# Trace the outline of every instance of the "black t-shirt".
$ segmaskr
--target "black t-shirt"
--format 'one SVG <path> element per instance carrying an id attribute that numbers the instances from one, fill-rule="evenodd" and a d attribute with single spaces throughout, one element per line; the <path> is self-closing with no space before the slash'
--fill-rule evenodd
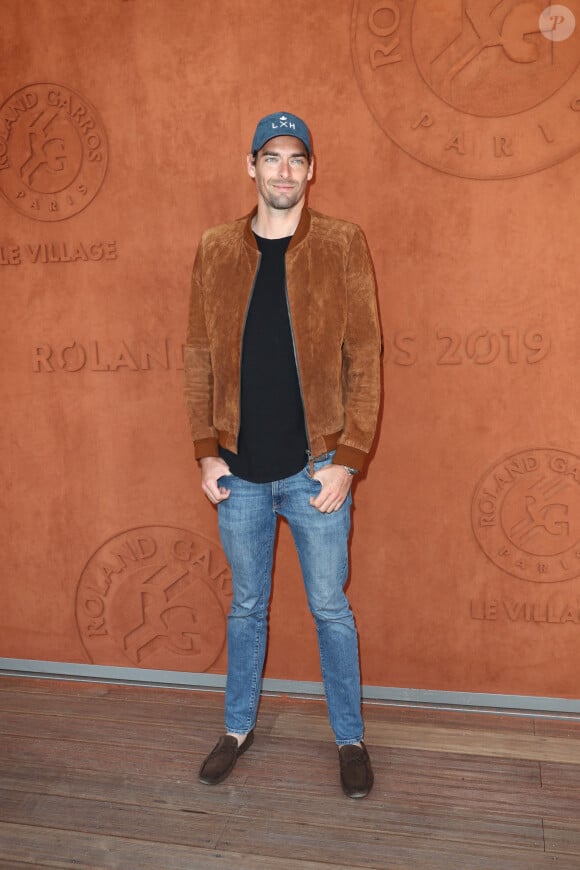
<path id="1" fill-rule="evenodd" d="M 307 440 L 303 408 L 294 350 L 286 291 L 285 254 L 291 238 L 265 239 L 255 235 L 261 257 L 246 321 L 243 339 L 241 379 L 241 420 L 237 455 L 220 447 L 220 453 L 234 475 L 253 482 L 269 482 L 287 477 L 298 472 L 307 462 Z"/>

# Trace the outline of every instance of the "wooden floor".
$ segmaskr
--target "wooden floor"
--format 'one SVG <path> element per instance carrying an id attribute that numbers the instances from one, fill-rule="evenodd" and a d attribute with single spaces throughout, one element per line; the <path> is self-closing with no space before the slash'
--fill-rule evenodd
<path id="1" fill-rule="evenodd" d="M 548 867 L 569 870 L 580 869 L 580 722 L 568 718 L 550 719 L 366 705 L 367 741 L 374 763 L 376 782 L 370 798 L 360 801 L 346 799 L 339 790 L 336 752 L 322 702 L 271 697 L 263 699 L 254 746 L 241 759 L 228 781 L 214 788 L 197 783 L 198 766 L 222 730 L 222 695 L 209 693 L 0 677 L 0 868 L 118 868 L 122 870 L 326 870 L 333 868 L 404 868 L 408 870 L 534 870 Z"/>

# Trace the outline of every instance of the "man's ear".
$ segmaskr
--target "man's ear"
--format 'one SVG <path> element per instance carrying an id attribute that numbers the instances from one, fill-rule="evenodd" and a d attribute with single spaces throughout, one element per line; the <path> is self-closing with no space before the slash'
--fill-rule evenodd
<path id="1" fill-rule="evenodd" d="M 314 157 L 312 157 L 310 161 L 307 177 L 308 182 L 312 179 L 314 172 Z"/>
<path id="2" fill-rule="evenodd" d="M 255 160 L 252 153 L 250 152 L 246 155 L 247 165 L 247 169 L 248 173 L 251 178 L 255 178 Z"/>

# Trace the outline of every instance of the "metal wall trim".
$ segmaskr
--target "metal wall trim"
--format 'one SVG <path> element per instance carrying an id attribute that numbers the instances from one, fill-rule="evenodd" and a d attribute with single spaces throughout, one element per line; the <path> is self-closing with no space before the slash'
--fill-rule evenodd
<path id="1" fill-rule="evenodd" d="M 0 658 L 0 676 L 14 676 L 79 681 L 90 681 L 103 683 L 211 691 L 223 691 L 225 687 L 225 675 L 71 663 L 5 658 Z M 461 692 L 365 685 L 362 691 L 364 701 L 406 706 L 427 706 L 441 708 L 454 708 L 492 713 L 528 715 L 551 715 L 580 717 L 580 699 L 532 696 Z M 289 695 L 299 697 L 319 698 L 324 695 L 322 683 L 265 678 L 262 686 L 263 692 L 272 695 Z"/>

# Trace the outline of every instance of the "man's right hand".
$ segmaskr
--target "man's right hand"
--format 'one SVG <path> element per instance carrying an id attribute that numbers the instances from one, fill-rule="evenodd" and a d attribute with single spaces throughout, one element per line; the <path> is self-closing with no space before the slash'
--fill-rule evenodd
<path id="1" fill-rule="evenodd" d="M 217 486 L 217 480 L 224 475 L 231 475 L 229 467 L 225 461 L 219 457 L 204 457 L 200 461 L 202 480 L 201 484 L 203 492 L 212 503 L 216 504 L 228 498 L 231 491 L 222 486 Z"/>

